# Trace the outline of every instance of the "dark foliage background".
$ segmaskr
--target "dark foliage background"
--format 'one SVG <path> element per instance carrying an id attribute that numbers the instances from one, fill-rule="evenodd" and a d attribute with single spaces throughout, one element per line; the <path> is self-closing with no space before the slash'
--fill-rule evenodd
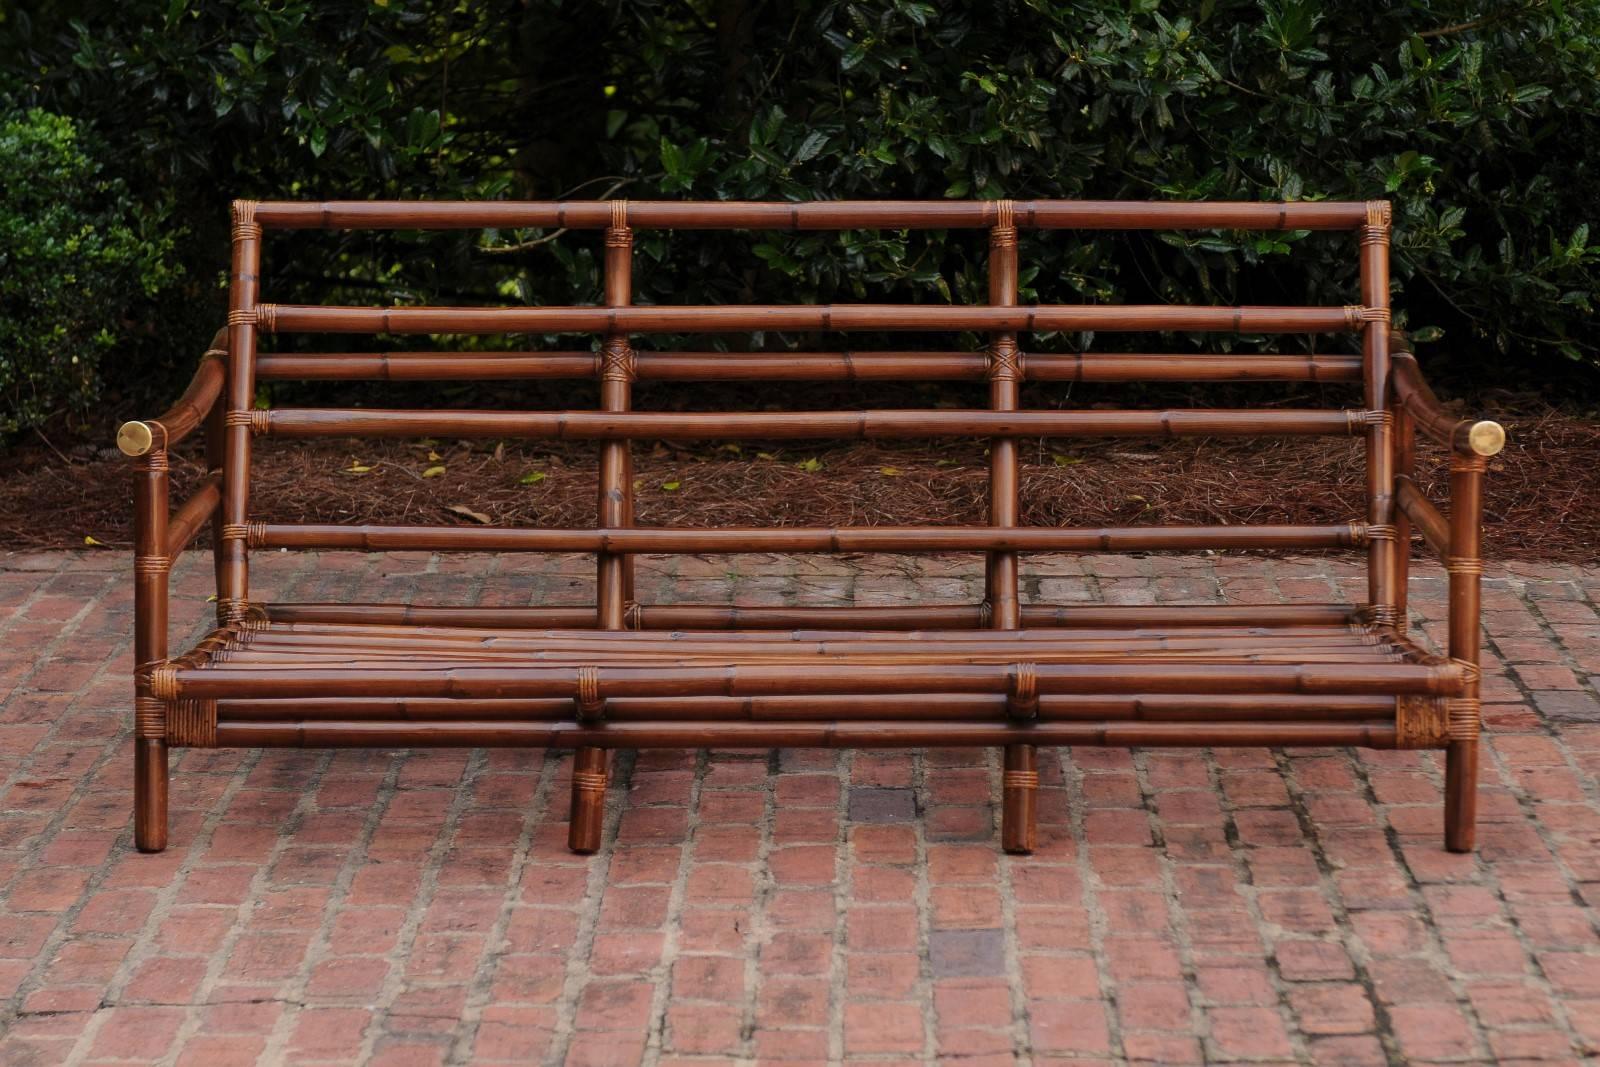
<path id="1" fill-rule="evenodd" d="M 0 359 L 5 430 L 143 399 L 185 375 L 222 314 L 228 202 L 232 197 L 808 197 L 1393 198 L 1400 313 L 1434 370 L 1461 383 L 1592 389 L 1600 344 L 1590 327 L 1600 253 L 1588 225 L 1600 192 L 1594 166 L 1600 75 L 1600 5 L 1587 1 L 1341 3 L 1334 0 L 1087 0 L 938 4 L 896 0 L 660 0 L 336 3 L 49 0 L 0 6 L 0 100 L 13 124 L 67 115 L 103 180 L 75 192 L 28 192 L 70 200 L 92 228 L 159 234 L 171 247 L 115 265 L 94 299 L 52 301 L 84 317 L 66 335 L 114 338 L 113 346 L 23 336 Z M 639 300 L 688 303 L 729 300 L 982 299 L 982 246 L 972 235 L 640 235 Z M 278 301 L 570 303 L 598 297 L 596 235 L 291 235 L 270 242 L 265 289 Z M 1221 233 L 1184 235 L 1057 235 L 1024 242 L 1028 296 L 1045 301 L 1351 302 L 1355 290 L 1349 241 Z M 24 322 L 30 296 L 0 285 L 0 318 Z M 11 159 L 0 159 L 0 193 L 19 199 L 28 180 Z M 28 249 L 7 247 L 0 270 L 19 271 Z M 805 338 L 760 337 L 754 346 L 811 343 Z"/>

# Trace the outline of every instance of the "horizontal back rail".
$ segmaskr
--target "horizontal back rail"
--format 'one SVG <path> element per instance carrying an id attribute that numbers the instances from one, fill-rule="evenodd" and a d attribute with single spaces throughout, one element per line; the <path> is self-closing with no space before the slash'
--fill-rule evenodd
<path id="1" fill-rule="evenodd" d="M 796 352 L 750 352 L 636 351 L 635 370 L 638 380 L 679 381 L 928 381 L 984 380 L 991 363 L 987 352 L 890 351 Z M 514 380 L 573 380 L 593 378 L 602 371 L 604 355 L 590 351 L 263 353 L 256 358 L 259 380 L 371 380 L 394 381 Z M 1117 383 L 1122 382 L 1297 381 L 1344 383 L 1360 381 L 1361 357 L 1347 354 L 1262 354 L 1232 355 L 1141 353 L 1040 353 L 1018 353 L 1019 371 L 1032 381 Z"/>
<path id="2" fill-rule="evenodd" d="M 997 225 L 1002 205 L 995 201 L 903 201 L 695 202 L 627 200 L 622 225 L 637 229 L 746 229 L 793 230 L 989 228 Z M 1367 223 L 1369 205 L 1365 202 L 1143 202 L 1068 200 L 1008 201 L 1015 227 L 1033 229 L 1129 230 L 1148 229 L 1350 230 Z M 614 201 L 527 201 L 463 202 L 347 201 L 314 202 L 264 201 L 253 205 L 254 220 L 264 227 L 282 229 L 433 229 L 536 228 L 603 229 L 617 224 Z"/>
<path id="3" fill-rule="evenodd" d="M 1162 305 L 1048 305 L 1008 307 L 898 304 L 502 307 L 381 307 L 261 304 L 254 311 L 254 323 L 267 332 L 425 334 L 574 333 L 711 333 L 768 331 L 1092 331 L 1111 332 L 1172 331 L 1247 333 L 1338 333 L 1358 331 L 1371 318 L 1370 309 L 1354 305 L 1338 307 L 1251 307 Z"/>
<path id="4" fill-rule="evenodd" d="M 1364 431 L 1370 415 L 1360 410 L 1285 409 L 1120 411 L 1108 410 L 1014 411 L 909 410 L 709 413 L 575 411 L 546 413 L 521 411 L 285 408 L 242 413 L 254 431 L 289 438 L 340 436 L 387 437 L 423 437 L 444 434 L 463 437 L 568 440 L 666 439 L 683 440 L 745 439 L 750 440 L 877 439 L 1000 436 L 1023 437 L 1106 436 L 1152 437 L 1286 435 L 1348 435 Z"/>

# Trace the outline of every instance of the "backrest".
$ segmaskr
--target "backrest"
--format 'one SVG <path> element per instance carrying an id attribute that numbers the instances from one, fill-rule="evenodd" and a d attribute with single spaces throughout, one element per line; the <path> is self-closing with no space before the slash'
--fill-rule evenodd
<path id="1" fill-rule="evenodd" d="M 1320 548 L 1367 545 L 1371 611 L 1393 613 L 1397 569 L 1393 514 L 1394 421 L 1385 408 L 1389 367 L 1388 204 L 1384 202 L 1222 203 L 998 201 L 747 203 L 640 202 L 235 202 L 218 596 L 224 620 L 246 618 L 250 547 L 593 552 L 598 558 L 594 626 L 620 629 L 633 618 L 633 553 L 788 551 L 985 552 L 987 559 L 984 623 L 1006 630 L 1021 626 L 1017 552 L 1172 548 Z M 980 528 L 904 527 L 729 529 L 634 528 L 629 446 L 633 440 L 865 439 L 978 437 L 990 439 L 989 525 Z M 1075 436 L 1273 435 L 1364 434 L 1368 445 L 1368 510 L 1359 520 L 1336 526 L 1125 527 L 1069 529 L 1019 527 L 1018 438 Z M 290 525 L 253 521 L 248 502 L 252 436 L 262 433 L 290 437 L 331 436 L 541 438 L 593 441 L 599 451 L 598 522 L 592 529 Z M 989 249 L 986 305 L 821 305 L 635 306 L 632 301 L 633 234 L 640 229 L 815 230 L 986 229 Z M 604 246 L 604 305 L 554 307 L 337 307 L 276 304 L 259 286 L 262 245 L 269 230 L 462 229 L 486 227 L 600 231 Z M 1360 297 L 1348 305 L 1321 307 L 1018 305 L 1018 232 L 1024 230 L 1333 230 L 1350 232 L 1360 267 Z M 987 379 L 990 403 L 983 409 L 791 412 L 632 412 L 631 384 L 636 380 L 892 380 Z M 572 411 L 253 408 L 257 380 L 283 378 L 453 380 L 593 378 L 598 394 L 593 408 Z M 1019 410 L 1024 381 L 1261 380 L 1362 382 L 1360 409 L 1162 410 Z M 1080 330 L 1361 334 L 1361 355 L 1024 353 L 1026 334 Z M 738 353 L 635 350 L 633 337 L 666 333 L 734 333 L 762 330 L 850 333 L 862 331 L 981 332 L 990 339 L 982 351 Z M 564 334 L 598 340 L 598 350 L 301 354 L 257 352 L 262 333 L 351 334 Z"/>

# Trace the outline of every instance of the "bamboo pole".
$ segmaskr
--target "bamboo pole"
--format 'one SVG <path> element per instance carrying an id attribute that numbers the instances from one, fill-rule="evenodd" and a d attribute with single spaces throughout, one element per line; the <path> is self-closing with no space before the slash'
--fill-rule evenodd
<path id="1" fill-rule="evenodd" d="M 690 413 L 662 412 L 615 413 L 588 411 L 546 412 L 467 410 L 319 409 L 280 408 L 246 413 L 256 431 L 289 438 L 340 436 L 391 437 L 450 436 L 571 440 L 639 439 L 706 440 L 733 438 L 744 440 L 883 439 L 1006 436 L 1013 437 L 1124 436 L 1155 437 L 1289 435 L 1349 435 L 1367 428 L 1366 412 L 1321 409 L 1116 411 L 1098 410 L 1023 411 L 1016 412 L 933 410 Z"/>
<path id="2" fill-rule="evenodd" d="M 981 380 L 987 376 L 986 352 L 896 351 L 791 352 L 634 352 L 636 377 L 640 380 L 683 381 L 908 381 Z M 591 378 L 600 372 L 601 354 L 589 351 L 457 352 L 402 352 L 260 353 L 257 358 L 257 377 L 262 380 L 348 380 L 419 381 L 495 380 L 574 380 Z M 1029 379 L 1040 381 L 1111 383 L 1147 381 L 1190 382 L 1301 381 L 1333 383 L 1361 381 L 1361 357 L 1341 354 L 1284 354 L 1046 353 L 1018 353 L 1019 367 Z"/>
<path id="3" fill-rule="evenodd" d="M 600 849 L 609 758 L 603 748 L 580 748 L 575 755 L 572 784 L 569 848 L 577 853 L 592 853 Z M 608 439 L 601 444 L 597 500 L 597 524 L 611 529 L 630 525 L 632 487 L 629 466 L 629 441 Z M 608 309 L 631 305 L 632 233 L 628 226 L 626 201 L 613 201 L 611 225 L 605 230 L 605 301 Z M 597 553 L 597 614 L 601 629 L 624 630 L 632 558 L 602 548 Z M 631 386 L 634 376 L 634 356 L 626 334 L 612 332 L 603 341 L 600 374 L 601 408 L 608 412 L 626 412 L 631 405 Z M 598 714 L 603 708 L 580 697 L 580 712 Z"/>
<path id="4" fill-rule="evenodd" d="M 134 672 L 135 682 L 134 823 L 136 848 L 144 852 L 160 852 L 167 846 L 168 804 L 167 703 L 150 689 L 150 674 L 166 663 L 170 561 L 168 557 L 168 456 L 164 448 L 156 448 L 142 455 L 135 476 L 134 523 Z"/>
<path id="5" fill-rule="evenodd" d="M 1403 334 L 1396 331 L 1391 336 L 1391 342 L 1403 346 L 1394 354 L 1391 383 L 1395 401 L 1410 415 L 1416 427 L 1432 439 L 1461 455 L 1490 457 L 1502 451 L 1507 440 L 1505 430 L 1499 423 L 1490 420 L 1464 419 L 1447 412 L 1423 379 Z"/>
<path id="6" fill-rule="evenodd" d="M 641 749 L 818 747 L 823 748 L 915 748 L 933 746 L 1008 747 L 1024 736 L 1031 745 L 1089 745 L 1127 747 L 1236 747 L 1289 746 L 1394 748 L 1395 727 L 1392 719 L 1353 722 L 1215 723 L 1200 733 L 1186 723 L 1039 723 L 1028 726 L 951 723 L 852 722 L 758 723 L 619 723 L 592 727 L 579 723 L 478 722 L 406 723 L 335 721 L 230 722 L 217 725 L 217 743 L 230 747 L 450 747 L 521 746 L 551 748 L 595 747 Z"/>
<path id="7" fill-rule="evenodd" d="M 1461 671 L 1465 682 L 1459 695 L 1449 702 L 1445 798 L 1445 843 L 1448 850 L 1463 853 L 1474 849 L 1480 721 L 1480 638 L 1482 557 L 1481 550 L 1482 479 L 1488 462 L 1484 457 L 1455 455 L 1451 462 L 1450 555 L 1445 559 L 1449 583 L 1448 635 L 1450 661 Z"/>
<path id="8" fill-rule="evenodd" d="M 227 373 L 224 361 L 226 356 L 227 330 L 219 330 L 204 354 L 188 387 L 171 408 L 156 419 L 124 422 L 119 429 L 116 440 L 119 448 L 124 454 L 135 457 L 144 455 L 156 449 L 169 449 L 202 424 L 215 405 Z"/>
<path id="9" fill-rule="evenodd" d="M 248 535 L 251 547 L 383 551 L 595 552 L 618 559 L 638 553 L 829 553 L 852 552 L 934 553 L 981 551 L 1009 554 L 1021 551 L 1113 551 L 1271 549 L 1325 549 L 1358 546 L 1365 540 L 1361 524 L 1318 526 L 1132 527 L 1074 529 L 1043 527 L 858 527 L 854 528 L 764 527 L 696 528 L 510 528 L 471 526 L 349 526 L 326 524 L 252 524 Z M 604 619 L 621 618 L 621 600 L 601 608 Z"/>
<path id="10" fill-rule="evenodd" d="M 1387 404 L 1390 393 L 1390 332 L 1388 251 L 1390 235 L 1390 205 L 1383 200 L 1369 203 L 1367 223 L 1359 229 L 1361 295 L 1364 306 L 1373 312 L 1363 328 L 1364 398 L 1370 414 L 1367 431 L 1368 561 L 1368 600 L 1375 625 L 1399 627 L 1397 583 L 1397 533 L 1394 522 L 1395 461 L 1392 414 Z"/>
<path id="11" fill-rule="evenodd" d="M 824 230 L 866 228 L 893 229 L 989 228 L 995 221 L 994 201 L 886 201 L 732 202 L 630 201 L 630 223 L 637 228 Z M 1019 227 L 1047 229 L 1157 229 L 1344 230 L 1363 224 L 1366 205 L 1360 202 L 1150 202 L 1063 200 L 1016 201 L 1014 211 Z M 414 229 L 539 228 L 602 229 L 609 225 L 610 209 L 607 201 L 532 202 L 270 201 L 260 204 L 259 217 L 266 227 L 289 229 Z"/>
<path id="12" fill-rule="evenodd" d="M 221 472 L 214 472 L 206 477 L 197 488 L 195 493 L 170 517 L 165 554 L 169 560 L 175 560 L 183 552 L 202 526 L 213 521 L 221 499 Z"/>
<path id="13" fill-rule="evenodd" d="M 268 332 L 422 334 L 577 333 L 711 333 L 769 331 L 1102 331 L 1106 332 L 1181 331 L 1240 333 L 1344 333 L 1359 329 L 1365 309 L 1357 307 L 1202 307 L 1178 305 L 1073 305 L 1006 307 L 890 304 L 582 307 L 378 307 L 262 304 L 256 321 Z"/>
<path id="14" fill-rule="evenodd" d="M 741 631 L 782 629 L 915 631 L 927 628 L 973 629 L 982 625 L 981 605 L 932 605 L 901 607 L 819 607 L 692 605 L 641 605 L 638 626 L 646 630 L 676 629 Z M 1350 625 L 1359 609 L 1344 604 L 1240 605 L 1071 605 L 1024 605 L 1021 614 L 1025 627 L 1101 627 L 1129 629 L 1141 626 L 1164 626 L 1183 630 L 1206 626 L 1243 626 Z M 269 603 L 262 605 L 267 618 L 278 624 L 312 623 L 464 627 L 486 629 L 509 626 L 588 629 L 596 626 L 595 606 L 549 607 L 494 606 L 480 607 L 392 604 Z"/>
<path id="15" fill-rule="evenodd" d="M 211 666 L 174 666 L 162 681 L 174 695 L 201 700 L 228 697 L 434 696 L 451 697 L 562 697 L 577 700 L 582 692 L 603 700 L 612 696 L 803 695 L 855 692 L 859 694 L 1013 692 L 1016 663 L 918 664 L 914 671 L 895 665 L 812 664 L 802 673 L 789 664 L 718 666 L 580 667 L 542 666 L 353 669 L 331 668 L 283 669 L 233 668 L 225 662 Z M 1202 663 L 1040 663 L 1032 666 L 1034 693 L 1193 693 L 1410 694 L 1456 697 L 1464 684 L 1465 672 L 1459 664 L 1411 663 L 1297 664 Z"/>
<path id="16" fill-rule="evenodd" d="M 788 722 L 820 718 L 840 720 L 1008 722 L 1006 695 L 922 694 L 910 697 L 835 695 L 831 696 L 738 698 L 619 698 L 608 703 L 606 723 L 738 722 Z M 1047 695 L 1039 698 L 1039 722 L 1130 721 L 1204 723 L 1212 722 L 1311 721 L 1348 722 L 1393 717 L 1395 698 L 1383 696 L 1209 695 L 1152 695 L 1138 696 Z M 502 721 L 555 722 L 572 720 L 572 703 L 563 699 L 521 700 L 356 697 L 340 699 L 239 699 L 218 701 L 218 722 L 345 721 L 399 722 Z"/>
<path id="17" fill-rule="evenodd" d="M 1432 503 L 1425 498 L 1410 476 L 1400 475 L 1397 479 L 1396 503 L 1400 514 L 1421 533 L 1425 542 L 1441 561 L 1446 560 L 1451 555 L 1449 523 Z"/>

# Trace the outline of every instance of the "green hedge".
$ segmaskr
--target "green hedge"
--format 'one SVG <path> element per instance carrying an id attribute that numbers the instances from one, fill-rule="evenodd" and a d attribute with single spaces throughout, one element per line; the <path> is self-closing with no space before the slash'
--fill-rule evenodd
<path id="1" fill-rule="evenodd" d="M 1600 359 L 1592 318 L 1600 244 L 1591 243 L 1600 69 L 1600 5 L 1556 0 L 1358 5 L 1296 0 L 1009 2 L 955 5 L 882 0 L 855 3 L 629 0 L 435 5 L 414 0 L 345 4 L 104 0 L 54 5 L 0 22 L 0 94 L 15 105 L 44 107 L 92 126 L 139 205 L 183 204 L 186 231 L 169 231 L 190 286 L 143 325 L 195 349 L 216 319 L 229 197 L 593 196 L 743 198 L 872 197 L 1392 198 L 1397 205 L 1395 263 L 1403 320 L 1431 347 L 1425 357 L 1488 381 L 1555 379 Z M 886 297 L 961 301 L 981 294 L 982 251 L 963 237 L 844 234 L 650 238 L 638 275 L 643 297 L 664 301 Z M 280 299 L 567 301 L 597 292 L 593 241 L 490 232 L 428 242 L 409 236 L 288 238 L 272 246 L 267 283 Z M 1222 233 L 1143 239 L 1063 235 L 1025 247 L 1029 287 L 1040 300 L 1352 300 L 1354 292 L 1348 242 Z M 174 357 L 150 348 L 140 377 L 159 381 Z"/>

